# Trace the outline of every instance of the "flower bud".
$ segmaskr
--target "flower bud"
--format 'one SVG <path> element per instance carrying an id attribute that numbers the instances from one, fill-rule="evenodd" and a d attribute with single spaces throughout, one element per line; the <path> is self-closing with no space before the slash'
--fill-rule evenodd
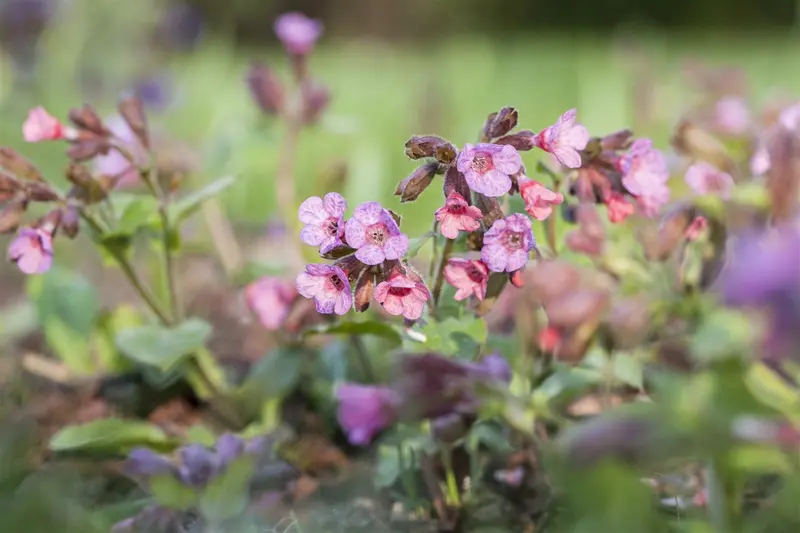
<path id="1" fill-rule="evenodd" d="M 79 225 L 80 215 L 77 207 L 73 206 L 70 206 L 63 208 L 61 218 L 61 230 L 68 238 L 72 239 L 76 237 L 79 232 Z"/>
<path id="2" fill-rule="evenodd" d="M 2 173 L 0 173 L 0 202 L 9 200 L 11 198 L 22 188 L 22 184 L 12 177 Z"/>
<path id="3" fill-rule="evenodd" d="M 509 274 L 509 280 L 511 284 L 518 288 L 523 288 L 525 284 L 525 280 L 522 268 L 513 272 Z"/>
<path id="4" fill-rule="evenodd" d="M 518 119 L 518 113 L 514 107 L 504 107 L 499 112 L 490 114 L 487 118 L 483 130 L 483 138 L 489 141 L 507 134 L 517 125 Z"/>
<path id="5" fill-rule="evenodd" d="M 735 166 L 724 144 L 711 134 L 692 123 L 685 120 L 677 126 L 675 134 L 671 140 L 673 146 L 678 153 L 696 160 L 707 161 L 723 171 L 733 171 Z"/>
<path id="6" fill-rule="evenodd" d="M 179 469 L 179 476 L 182 481 L 189 486 L 198 488 L 206 485 L 206 484 L 216 472 L 218 464 L 217 458 L 214 453 L 201 444 L 190 444 L 181 448 L 180 453 L 182 463 Z"/>
<path id="7" fill-rule="evenodd" d="M 28 160 L 13 149 L 9 147 L 2 147 L 0 150 L 0 168 L 4 168 L 20 179 L 34 181 L 43 179 L 37 168 Z M 4 190 L 4 186 L 0 184 L 0 194 Z"/>
<path id="8" fill-rule="evenodd" d="M 356 312 L 363 312 L 367 310 L 372 299 L 375 285 L 375 274 L 371 271 L 367 269 L 358 280 L 355 288 L 354 299 Z"/>
<path id="9" fill-rule="evenodd" d="M 463 173 L 459 172 L 455 166 L 450 166 L 447 170 L 444 180 L 443 190 L 445 198 L 448 198 L 453 191 L 458 194 L 467 201 L 468 204 L 471 204 L 472 195 Z"/>
<path id="10" fill-rule="evenodd" d="M 551 325 L 568 328 L 576 327 L 584 323 L 595 321 L 599 314 L 604 311 L 608 303 L 608 295 L 604 292 L 592 290 L 574 290 L 544 305 Z"/>
<path id="11" fill-rule="evenodd" d="M 53 209 L 34 223 L 33 227 L 38 228 L 52 235 L 54 235 L 57 229 L 59 229 L 61 222 L 61 217 L 62 213 L 61 209 Z"/>
<path id="12" fill-rule="evenodd" d="M 6 204 L 6 205 L 0 213 L 0 233 L 8 233 L 14 231 L 18 225 L 26 211 L 28 203 L 26 198 L 19 198 Z"/>
<path id="13" fill-rule="evenodd" d="M 67 156 L 74 161 L 80 162 L 89 160 L 97 156 L 108 153 L 110 146 L 108 140 L 98 137 L 90 137 L 92 138 L 81 139 L 73 143 L 67 151 Z"/>
<path id="14" fill-rule="evenodd" d="M 124 99 L 119 103 L 118 108 L 120 114 L 145 149 L 149 147 L 149 139 L 146 116 L 145 114 L 142 100 L 136 96 L 132 96 Z"/>
<path id="15" fill-rule="evenodd" d="M 26 191 L 29 199 L 38 202 L 51 202 L 59 200 L 59 196 L 57 192 L 52 189 L 48 183 L 35 181 L 28 184 Z"/>
<path id="16" fill-rule="evenodd" d="M 134 448 L 129 454 L 126 462 L 124 468 L 126 474 L 133 477 L 148 477 L 171 472 L 173 469 L 173 465 L 166 457 L 162 456 L 147 448 Z"/>
<path id="17" fill-rule="evenodd" d="M 519 151 L 531 151 L 535 145 L 534 143 L 535 133 L 529 130 L 525 130 L 510 135 L 504 136 L 494 141 L 494 144 L 505 145 L 510 145 Z"/>
<path id="18" fill-rule="evenodd" d="M 84 188 L 88 188 L 94 180 L 92 174 L 85 166 L 78 163 L 70 163 L 65 172 L 65 175 L 68 181 L 76 186 Z"/>
<path id="19" fill-rule="evenodd" d="M 401 203 L 415 201 L 428 187 L 432 182 L 439 164 L 434 162 L 420 166 L 416 169 L 406 178 L 398 183 L 394 194 L 401 197 Z"/>
<path id="20" fill-rule="evenodd" d="M 533 296 L 541 303 L 545 304 L 560 297 L 571 289 L 578 286 L 580 279 L 580 273 L 574 266 L 567 262 L 559 260 L 552 260 L 538 263 L 529 270 L 528 281 L 531 287 Z"/>
<path id="21" fill-rule="evenodd" d="M 366 267 L 366 265 L 357 259 L 353 253 L 356 251 L 350 247 L 351 252 L 334 263 L 347 274 L 349 283 L 353 283 L 358 279 L 362 272 Z"/>
<path id="22" fill-rule="evenodd" d="M 444 165 L 448 165 L 452 164 L 455 160 L 458 153 L 456 148 L 451 143 L 447 142 L 439 145 L 436 148 L 434 156 L 436 160 L 440 163 Z"/>
<path id="23" fill-rule="evenodd" d="M 329 89 L 325 86 L 319 83 L 309 82 L 304 85 L 303 90 L 303 113 L 304 123 L 308 125 L 314 124 L 318 122 L 322 114 L 329 104 L 331 97 Z"/>
<path id="24" fill-rule="evenodd" d="M 406 156 L 412 159 L 418 159 L 430 157 L 434 157 L 438 148 L 443 145 L 451 145 L 443 138 L 436 136 L 418 136 L 414 135 L 405 144 L 405 152 Z"/>
<path id="25" fill-rule="evenodd" d="M 274 72 L 265 64 L 258 62 L 254 62 L 251 66 L 247 76 L 247 82 L 251 95 L 262 112 L 269 115 L 277 115 L 282 112 L 284 105 L 284 89 L 280 80 Z"/>
<path id="26" fill-rule="evenodd" d="M 491 227 L 494 222 L 500 219 L 504 218 L 504 216 L 501 205 L 497 199 L 492 197 L 488 197 L 482 194 L 476 194 L 476 204 L 484 214 L 482 221 L 487 228 Z"/>
<path id="27" fill-rule="evenodd" d="M 70 110 L 69 115 L 69 120 L 78 128 L 95 134 L 102 137 L 108 136 L 110 133 L 103 123 L 101 119 L 94 109 L 89 104 L 84 104 L 83 108 Z"/>

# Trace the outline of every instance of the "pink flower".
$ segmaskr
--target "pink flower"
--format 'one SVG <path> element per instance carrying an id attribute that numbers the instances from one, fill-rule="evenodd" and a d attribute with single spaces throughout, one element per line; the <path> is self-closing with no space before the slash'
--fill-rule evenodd
<path id="1" fill-rule="evenodd" d="M 685 231 L 685 235 L 686 239 L 690 241 L 694 241 L 698 239 L 708 226 L 708 222 L 706 218 L 702 216 L 696 216 Z"/>
<path id="2" fill-rule="evenodd" d="M 547 352 L 553 352 L 561 342 L 562 336 L 561 332 L 553 326 L 547 325 L 540 333 L 538 337 L 538 343 L 541 350 Z"/>
<path id="3" fill-rule="evenodd" d="M 730 96 L 719 99 L 716 103 L 715 108 L 715 123 L 717 128 L 722 132 L 731 135 L 740 135 L 746 133 L 750 123 L 750 112 L 746 102 L 741 97 L 735 96 Z"/>
<path id="4" fill-rule="evenodd" d="M 454 299 L 458 301 L 466 299 L 473 295 L 480 300 L 484 299 L 486 294 L 489 272 L 487 266 L 482 262 L 478 260 L 470 260 L 459 258 L 450 258 L 445 268 L 444 273 L 445 280 L 457 289 Z"/>
<path id="5" fill-rule="evenodd" d="M 640 195 L 636 199 L 644 215 L 651 218 L 656 216 L 661 210 L 661 208 L 669 202 L 670 195 L 670 191 L 668 187 L 664 185 L 660 187 L 648 190 L 646 194 Z"/>
<path id="6" fill-rule="evenodd" d="M 513 272 L 523 267 L 526 263 L 530 252 L 535 246 L 535 241 L 530 220 L 522 214 L 512 214 L 506 218 L 495 221 L 491 228 L 484 235 L 483 247 L 481 251 L 481 258 L 490 270 L 494 272 Z"/>
<path id="7" fill-rule="evenodd" d="M 42 229 L 25 227 L 20 229 L 17 236 L 9 245 L 8 252 L 10 260 L 16 263 L 19 269 L 24 273 L 29 275 L 46 273 L 51 267 L 53 258 L 52 234 Z"/>
<path id="8" fill-rule="evenodd" d="M 661 192 L 669 178 L 669 172 L 666 159 L 660 151 L 652 147 L 652 142 L 648 139 L 637 139 L 631 146 L 627 154 L 622 157 L 618 165 L 623 175 L 622 182 L 626 189 L 634 196 L 658 196 Z"/>
<path id="9" fill-rule="evenodd" d="M 751 158 L 750 163 L 750 169 L 753 174 L 757 176 L 762 175 L 769 171 L 771 164 L 771 158 L 768 150 L 765 144 L 761 143 L 756 149 Z"/>
<path id="10" fill-rule="evenodd" d="M 267 276 L 249 284 L 245 289 L 245 299 L 249 308 L 257 315 L 262 325 L 269 330 L 276 330 L 280 328 L 287 316 L 296 293 L 294 288 L 283 279 Z"/>
<path id="11" fill-rule="evenodd" d="M 138 183 L 140 179 L 140 172 L 117 149 L 111 149 L 107 154 L 97 156 L 93 162 L 95 172 L 116 178 L 116 186 L 122 188 L 132 186 Z M 148 163 L 148 155 L 138 138 L 124 119 L 118 115 L 105 120 L 105 124 L 123 148 L 129 152 L 139 167 L 146 167 Z"/>
<path id="12" fill-rule="evenodd" d="M 401 258 L 408 251 L 408 237 L 401 232 L 392 215 L 377 202 L 365 202 L 358 206 L 355 210 L 352 218 L 348 220 L 345 226 L 345 236 L 348 244 L 357 250 L 355 255 L 357 259 L 368 265 L 378 265 L 387 259 L 394 260 Z"/>
<path id="13" fill-rule="evenodd" d="M 338 401 L 337 417 L 340 425 L 348 435 L 348 440 L 354 445 L 367 445 L 377 433 L 391 425 L 397 420 L 400 400 L 397 394 L 392 390 L 385 387 L 360 385 L 349 383 L 338 386 L 335 393 Z"/>
<path id="14" fill-rule="evenodd" d="M 463 173 L 470 188 L 475 191 L 489 197 L 498 197 L 509 192 L 512 183 L 509 176 L 518 173 L 523 163 L 520 156 L 514 146 L 481 143 L 476 145 L 466 144 L 458 156 L 457 163 L 457 170 Z"/>
<path id="15" fill-rule="evenodd" d="M 635 210 L 633 205 L 628 202 L 624 195 L 616 192 L 612 192 L 604 199 L 607 207 L 607 215 L 610 222 L 615 223 L 621 223 L 629 216 L 633 214 Z"/>
<path id="16" fill-rule="evenodd" d="M 307 225 L 301 230 L 300 236 L 302 241 L 306 244 L 319 247 L 321 255 L 342 244 L 342 239 L 344 235 L 344 216 L 347 206 L 346 200 L 337 193 L 333 192 L 325 195 L 324 199 L 316 196 L 307 199 L 299 206 L 299 220 Z"/>
<path id="17" fill-rule="evenodd" d="M 274 26 L 274 31 L 288 52 L 294 55 L 307 55 L 313 48 L 316 42 L 323 32 L 323 26 L 318 20 L 312 19 L 299 12 L 291 12 L 280 15 L 276 20 Z"/>
<path id="18" fill-rule="evenodd" d="M 480 221 L 483 215 L 480 209 L 474 206 L 470 206 L 464 198 L 456 192 L 451 192 L 447 198 L 445 206 L 438 209 L 435 213 L 436 220 L 439 221 L 442 235 L 449 239 L 456 239 L 461 231 L 471 232 L 477 230 L 480 226 Z"/>
<path id="19" fill-rule="evenodd" d="M 786 129 L 792 132 L 796 132 L 800 126 L 800 102 L 784 108 L 780 113 L 778 119 L 781 125 Z"/>
<path id="20" fill-rule="evenodd" d="M 23 136 L 25 141 L 34 143 L 37 142 L 66 139 L 73 137 L 76 133 L 70 128 L 66 127 L 57 119 L 48 113 L 43 107 L 39 106 L 30 110 L 27 118 L 23 125 Z"/>
<path id="21" fill-rule="evenodd" d="M 564 199 L 562 194 L 551 191 L 538 182 L 521 176 L 518 181 L 521 195 L 525 203 L 526 212 L 532 217 L 538 221 L 542 221 L 548 218 L 551 214 L 554 206 L 562 203 Z"/>
<path id="22" fill-rule="evenodd" d="M 339 315 L 344 315 L 350 310 L 353 301 L 350 284 L 346 273 L 339 267 L 335 265 L 319 264 L 310 264 L 306 266 L 306 271 L 298 275 L 296 282 L 297 291 L 306 298 L 313 298 L 318 312 L 324 314 L 335 313 Z"/>
<path id="23" fill-rule="evenodd" d="M 698 195 L 715 194 L 725 199 L 729 198 L 732 190 L 735 185 L 732 177 L 728 174 L 721 171 L 712 165 L 706 162 L 697 162 L 689 167 L 685 174 L 685 181 Z"/>
<path id="24" fill-rule="evenodd" d="M 430 292 L 420 279 L 415 279 L 396 268 L 390 275 L 388 280 L 380 283 L 375 287 L 374 298 L 389 314 L 397 316 L 401 315 L 410 320 L 415 320 L 421 317 L 425 302 L 430 299 Z"/>
<path id="25" fill-rule="evenodd" d="M 534 137 L 534 144 L 541 149 L 554 155 L 563 166 L 570 168 L 579 168 L 582 162 L 580 152 L 585 149 L 589 139 L 589 132 L 582 124 L 576 123 L 577 109 L 570 109 L 560 116 L 555 124 L 544 129 Z"/>

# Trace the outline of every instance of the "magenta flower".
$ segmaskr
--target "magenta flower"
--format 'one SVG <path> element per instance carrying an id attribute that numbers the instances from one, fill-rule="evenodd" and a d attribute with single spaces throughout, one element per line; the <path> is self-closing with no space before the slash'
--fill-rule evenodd
<path id="1" fill-rule="evenodd" d="M 281 15 L 276 20 L 274 26 L 274 31 L 285 48 L 291 55 L 306 55 L 311 52 L 316 42 L 323 32 L 323 27 L 320 21 L 309 18 L 303 14 L 298 12 L 290 12 Z"/>
<path id="2" fill-rule="evenodd" d="M 746 102 L 741 97 L 733 96 L 729 96 L 720 99 L 716 102 L 715 109 L 715 124 L 718 130 L 729 135 L 742 135 L 746 132 L 750 124 L 750 112 Z"/>
<path id="3" fill-rule="evenodd" d="M 257 315 L 262 325 L 269 330 L 276 330 L 280 328 L 287 316 L 296 293 L 294 288 L 281 278 L 265 276 L 248 285 L 245 289 L 245 299 L 249 308 Z"/>
<path id="4" fill-rule="evenodd" d="M 339 423 L 348 435 L 348 440 L 354 445 L 367 445 L 377 433 L 391 425 L 397 420 L 400 400 L 397 394 L 389 388 L 376 386 L 370 386 L 344 383 L 338 386 L 335 394 L 339 403 L 338 407 L 337 416 Z"/>
<path id="5" fill-rule="evenodd" d="M 535 247 L 535 241 L 530 220 L 522 214 L 512 214 L 506 218 L 495 221 L 491 228 L 484 235 L 483 247 L 481 251 L 481 258 L 490 271 L 497 272 L 512 272 L 518 270 L 524 266 L 528 259 L 529 252 Z"/>
<path id="6" fill-rule="evenodd" d="M 42 229 L 25 227 L 20 229 L 16 237 L 9 245 L 8 252 L 10 260 L 16 263 L 19 269 L 24 273 L 29 275 L 46 273 L 51 267 L 53 258 L 52 234 Z"/>
<path id="7" fill-rule="evenodd" d="M 415 320 L 421 317 L 425 302 L 429 300 L 431 296 L 429 290 L 420 279 L 415 279 L 395 268 L 386 281 L 379 283 L 374 290 L 374 299 L 390 314 L 396 316 L 401 315 L 410 320 Z"/>
<path id="8" fill-rule="evenodd" d="M 466 144 L 458 156 L 457 163 L 457 170 L 463 173 L 470 188 L 475 191 L 489 197 L 498 197 L 509 192 L 512 183 L 510 177 L 521 169 L 522 163 L 521 157 L 515 148 L 510 145 L 482 144 Z"/>
<path id="9" fill-rule="evenodd" d="M 445 268 L 444 273 L 445 280 L 457 289 L 454 299 L 458 301 L 466 299 L 473 295 L 480 300 L 484 299 L 486 295 L 489 271 L 486 265 L 481 260 L 469 260 L 461 258 L 450 258 Z"/>
<path id="10" fill-rule="evenodd" d="M 74 137 L 76 134 L 72 129 L 65 126 L 57 119 L 51 115 L 42 107 L 38 106 L 30 110 L 27 118 L 23 125 L 23 136 L 25 141 L 34 143 L 37 142 L 66 139 Z"/>
<path id="11" fill-rule="evenodd" d="M 337 193 L 333 192 L 325 195 L 324 199 L 316 196 L 307 199 L 299 206 L 299 220 L 307 225 L 301 230 L 300 237 L 304 243 L 313 246 L 319 246 L 320 253 L 324 254 L 336 247 L 341 245 L 344 234 L 344 216 L 347 206 L 346 200 Z"/>
<path id="12" fill-rule="evenodd" d="M 148 165 L 148 156 L 147 151 L 141 143 L 136 135 L 124 119 L 118 115 L 105 120 L 105 124 L 120 144 L 134 158 L 135 166 L 116 149 L 110 150 L 107 154 L 97 156 L 93 162 L 95 172 L 116 178 L 116 187 L 124 188 L 136 185 L 141 177 L 137 166 L 143 168 Z"/>
<path id="13" fill-rule="evenodd" d="M 526 212 L 532 217 L 538 221 L 542 221 L 548 218 L 551 214 L 554 206 L 562 203 L 564 199 L 562 194 L 549 190 L 540 183 L 522 176 L 518 181 L 521 195 L 525 203 Z"/>
<path id="14" fill-rule="evenodd" d="M 706 162 L 701 161 L 692 165 L 686 170 L 685 177 L 686 183 L 698 194 L 704 195 L 709 194 L 714 194 L 726 199 L 730 197 L 731 192 L 735 185 L 732 177 L 728 174 L 719 170 L 714 166 Z"/>
<path id="15" fill-rule="evenodd" d="M 534 136 L 534 145 L 545 151 L 554 155 L 561 165 L 570 168 L 579 168 L 582 162 L 580 152 L 585 149 L 589 139 L 588 130 L 582 125 L 576 122 L 577 109 L 570 109 L 560 116 L 555 124 L 546 128 Z"/>
<path id="16" fill-rule="evenodd" d="M 306 298 L 313 298 L 318 312 L 324 314 L 336 313 L 340 316 L 346 314 L 352 306 L 353 301 L 350 284 L 346 273 L 339 267 L 335 265 L 319 264 L 310 264 L 306 266 L 306 271 L 299 274 L 296 281 L 297 291 Z"/>
<path id="17" fill-rule="evenodd" d="M 356 258 L 368 265 L 377 265 L 388 259 L 393 260 L 399 259 L 408 251 L 408 237 L 402 233 L 390 213 L 377 202 L 365 202 L 358 206 L 355 210 L 352 218 L 348 220 L 345 226 L 345 235 L 347 242 L 351 247 L 356 249 Z"/>
<path id="18" fill-rule="evenodd" d="M 480 221 L 483 215 L 480 209 L 474 206 L 470 206 L 464 198 L 456 192 L 451 192 L 447 198 L 445 206 L 438 209 L 435 213 L 436 220 L 439 221 L 442 235 L 449 239 L 456 239 L 461 231 L 471 232 L 477 230 L 480 226 Z"/>
<path id="19" fill-rule="evenodd" d="M 653 148 L 651 139 L 637 139 L 631 146 L 627 154 L 622 157 L 618 165 L 623 175 L 622 182 L 626 189 L 634 196 L 659 196 L 669 178 L 669 172 L 666 157 L 658 150 Z"/>

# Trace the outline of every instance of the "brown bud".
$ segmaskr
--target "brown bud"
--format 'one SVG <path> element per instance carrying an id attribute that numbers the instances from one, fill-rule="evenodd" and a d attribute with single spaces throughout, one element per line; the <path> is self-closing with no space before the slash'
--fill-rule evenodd
<path id="1" fill-rule="evenodd" d="M 353 249 L 349 249 L 351 250 L 349 254 L 339 259 L 334 264 L 340 268 L 347 274 L 349 282 L 354 284 L 361 274 L 361 272 L 367 267 L 352 254 L 356 251 Z"/>
<path id="2" fill-rule="evenodd" d="M 666 261 L 683 241 L 687 229 L 696 216 L 696 209 L 690 206 L 680 206 L 666 214 L 657 228 L 645 226 L 637 229 L 636 235 L 645 253 L 645 257 L 650 261 Z"/>
<path id="3" fill-rule="evenodd" d="M 34 223 L 34 227 L 43 229 L 45 231 L 53 235 L 60 226 L 62 214 L 62 209 L 53 209 Z"/>
<path id="4" fill-rule="evenodd" d="M 429 157 L 434 157 L 438 148 L 443 145 L 449 145 L 448 141 L 438 136 L 412 136 L 405 144 L 405 154 L 412 159 L 417 159 Z"/>
<path id="5" fill-rule="evenodd" d="M 448 142 L 437 146 L 434 156 L 438 162 L 447 165 L 452 164 L 455 160 L 457 156 L 457 149 L 453 145 Z"/>
<path id="6" fill-rule="evenodd" d="M 494 222 L 504 217 L 500 202 L 495 198 L 491 198 L 481 194 L 476 194 L 476 204 L 484 214 L 482 221 L 487 228 L 492 226 Z"/>
<path id="7" fill-rule="evenodd" d="M 77 207 L 73 206 L 70 206 L 63 208 L 61 218 L 61 229 L 67 237 L 71 239 L 76 237 L 79 232 L 79 225 L 80 215 Z"/>
<path id="8" fill-rule="evenodd" d="M 149 148 L 149 138 L 147 125 L 147 121 L 142 100 L 138 96 L 134 96 L 123 99 L 119 104 L 118 107 L 120 114 L 137 138 L 145 148 Z"/>
<path id="9" fill-rule="evenodd" d="M 93 179 L 91 172 L 82 164 L 74 163 L 70 163 L 65 172 L 66 178 L 73 184 L 80 187 L 89 187 Z"/>
<path id="10" fill-rule="evenodd" d="M 330 92 L 327 87 L 319 83 L 309 82 L 303 87 L 303 111 L 304 123 L 310 125 L 318 122 L 322 114 L 329 104 L 331 97 Z"/>
<path id="11" fill-rule="evenodd" d="M 330 250 L 326 253 L 321 256 L 326 259 L 333 260 L 339 259 L 352 254 L 356 251 L 352 248 L 346 245 L 340 245 Z"/>
<path id="12" fill-rule="evenodd" d="M 109 130 L 105 126 L 96 111 L 89 104 L 84 104 L 83 108 L 70 110 L 69 115 L 69 119 L 77 128 L 91 132 L 99 136 L 106 136 L 110 134 Z"/>
<path id="13" fill-rule="evenodd" d="M 415 201 L 428 187 L 432 182 L 438 167 L 438 163 L 434 162 L 420 166 L 416 169 L 406 178 L 398 183 L 394 194 L 401 197 L 401 203 Z"/>
<path id="14" fill-rule="evenodd" d="M 776 221 L 783 221 L 791 218 L 797 213 L 797 197 L 800 184 L 800 140 L 795 133 L 789 131 L 778 125 L 768 147 L 771 164 L 767 176 L 766 184 L 771 201 L 771 212 Z"/>
<path id="15" fill-rule="evenodd" d="M 93 137 L 82 139 L 72 143 L 70 147 L 67 151 L 67 155 L 71 160 L 80 162 L 89 160 L 99 155 L 108 153 L 110 146 L 109 140 L 99 137 Z"/>
<path id="16" fill-rule="evenodd" d="M 510 135 L 504 136 L 494 141 L 495 144 L 504 145 L 510 145 L 519 151 L 530 151 L 534 146 L 534 142 L 535 134 L 529 130 L 525 130 Z"/>
<path id="17" fill-rule="evenodd" d="M 37 168 L 28 160 L 13 149 L 9 147 L 2 147 L 0 150 L 0 167 L 4 168 L 18 178 L 31 181 L 43 179 Z"/>
<path id="18" fill-rule="evenodd" d="M 504 107 L 499 112 L 490 114 L 487 118 L 483 130 L 483 138 L 489 141 L 507 134 L 517 125 L 518 119 L 518 112 L 512 107 Z"/>
<path id="19" fill-rule="evenodd" d="M 12 177 L 6 174 L 0 173 L 0 202 L 9 200 L 22 188 L 22 184 Z"/>
<path id="20" fill-rule="evenodd" d="M 368 309 L 372 298 L 375 285 L 375 274 L 371 270 L 367 270 L 359 278 L 355 288 L 354 296 L 355 308 L 356 312 L 363 312 Z"/>
<path id="21" fill-rule="evenodd" d="M 629 129 L 624 129 L 608 134 L 600 139 L 600 146 L 603 151 L 618 151 L 627 149 L 630 145 L 633 138 L 633 131 Z"/>
<path id="22" fill-rule="evenodd" d="M 6 205 L 0 213 L 0 233 L 7 233 L 15 230 L 19 224 L 26 211 L 28 203 L 26 199 L 22 198 L 19 198 L 6 204 Z"/>
<path id="23" fill-rule="evenodd" d="M 26 186 L 27 192 L 26 190 L 29 199 L 37 202 L 51 202 L 59 200 L 59 196 L 57 192 L 52 189 L 49 184 L 42 182 L 31 182 Z"/>
<path id="24" fill-rule="evenodd" d="M 443 189 L 445 197 L 449 197 L 450 194 L 454 192 L 462 196 L 470 205 L 472 200 L 471 191 L 462 172 L 459 172 L 455 166 L 450 166 L 445 175 Z"/>
<path id="25" fill-rule="evenodd" d="M 727 172 L 735 171 L 735 165 L 724 144 L 711 134 L 687 120 L 683 120 L 677 127 L 671 142 L 677 152 L 693 159 L 704 160 Z"/>
<path id="26" fill-rule="evenodd" d="M 283 86 L 280 80 L 272 70 L 265 64 L 258 62 L 254 62 L 251 66 L 247 76 L 247 83 L 252 96 L 255 101 L 263 113 L 270 115 L 276 115 L 282 112 L 284 105 L 284 91 Z"/>

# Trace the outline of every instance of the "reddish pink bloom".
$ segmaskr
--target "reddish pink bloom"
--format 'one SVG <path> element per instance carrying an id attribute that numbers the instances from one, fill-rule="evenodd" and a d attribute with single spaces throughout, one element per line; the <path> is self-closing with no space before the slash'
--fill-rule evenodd
<path id="1" fill-rule="evenodd" d="M 269 330 L 276 330 L 280 328 L 287 316 L 296 293 L 294 288 L 284 280 L 276 277 L 263 277 L 245 287 L 245 299 L 249 308 L 257 315 L 262 325 Z"/>
<path id="2" fill-rule="evenodd" d="M 484 299 L 486 294 L 489 272 L 487 267 L 481 260 L 469 260 L 461 258 L 451 258 L 445 268 L 444 273 L 445 280 L 457 289 L 454 299 L 459 301 L 468 298 L 473 295 L 480 300 Z"/>
<path id="3" fill-rule="evenodd" d="M 653 147 L 650 139 L 637 139 L 631 146 L 627 154 L 622 157 L 618 165 L 623 175 L 622 182 L 626 189 L 634 196 L 658 196 L 669 179 L 668 165 L 663 153 Z"/>
<path id="4" fill-rule="evenodd" d="M 396 268 L 391 274 L 388 280 L 380 283 L 375 287 L 374 298 L 389 314 L 397 316 L 401 315 L 410 320 L 415 320 L 421 318 L 425 302 L 430 299 L 430 292 L 422 281 L 413 279 Z"/>
<path id="5" fill-rule="evenodd" d="M 466 144 L 458 156 L 457 163 L 457 170 L 463 173 L 470 189 L 489 197 L 498 197 L 507 193 L 510 189 L 512 183 L 510 177 L 521 170 L 522 162 L 520 155 L 513 146 L 481 143 L 476 145 Z"/>
<path id="6" fill-rule="evenodd" d="M 52 234 L 40 228 L 26 228 L 20 228 L 17 236 L 10 244 L 8 251 L 10 260 L 16 263 L 19 269 L 24 273 L 29 275 L 46 273 L 51 267 L 53 258 Z"/>
<path id="7" fill-rule="evenodd" d="M 521 214 L 513 214 L 503 219 L 498 219 L 484 235 L 483 247 L 481 251 L 481 259 L 492 272 L 513 272 L 524 267 L 528 259 L 530 251 L 534 248 L 536 243 L 532 231 L 531 220 Z"/>
<path id="8" fill-rule="evenodd" d="M 607 215 L 610 222 L 615 223 L 621 223 L 629 216 L 633 214 L 635 210 L 634 206 L 621 194 L 616 192 L 611 192 L 606 196 L 605 201 L 607 208 Z"/>
<path id="9" fill-rule="evenodd" d="M 310 53 L 323 31 L 323 26 L 318 20 L 312 19 L 299 12 L 290 12 L 282 15 L 277 18 L 274 25 L 274 30 L 279 39 L 290 54 L 297 55 L 306 55 Z"/>
<path id="10" fill-rule="evenodd" d="M 520 193 L 525 203 L 526 212 L 532 217 L 537 220 L 542 221 L 548 218 L 551 214 L 554 206 L 562 203 L 564 199 L 563 195 L 550 190 L 545 187 L 540 183 L 523 176 L 518 180 Z"/>
<path id="11" fill-rule="evenodd" d="M 741 97 L 735 96 L 730 96 L 719 99 L 715 106 L 715 124 L 718 130 L 729 135 L 741 135 L 747 132 L 750 122 L 750 112 L 746 102 Z"/>
<path id="12" fill-rule="evenodd" d="M 70 128 L 66 127 L 57 119 L 48 113 L 43 107 L 39 106 L 30 110 L 27 118 L 23 125 L 23 136 L 25 141 L 30 142 L 36 142 L 67 139 L 73 137 L 76 133 Z"/>
<path id="13" fill-rule="evenodd" d="M 569 168 L 579 168 L 582 162 L 580 152 L 585 149 L 589 139 L 588 130 L 582 125 L 576 122 L 577 109 L 570 109 L 561 116 L 554 125 L 547 127 L 534 137 L 534 145 L 549 153 L 553 154 L 562 165 Z"/>
<path id="14" fill-rule="evenodd" d="M 296 282 L 297 291 L 306 298 L 313 298 L 318 312 L 324 314 L 335 313 L 339 315 L 344 315 L 351 309 L 353 302 L 351 287 L 347 275 L 339 266 L 323 264 L 310 264 L 306 266 L 306 270 L 298 275 Z"/>
<path id="15" fill-rule="evenodd" d="M 474 206 L 470 206 L 464 198 L 456 192 L 451 192 L 447 198 L 445 206 L 438 209 L 435 213 L 436 220 L 439 221 L 442 235 L 449 239 L 456 239 L 460 231 L 471 232 L 477 230 L 480 226 L 480 221 L 483 215 L 480 209 Z"/>
<path id="16" fill-rule="evenodd" d="M 712 165 L 706 162 L 697 162 L 689 167 L 686 171 L 685 176 L 686 183 L 698 194 L 715 194 L 725 199 L 729 198 L 732 190 L 735 185 L 732 177 L 728 174 L 721 171 Z"/>
<path id="17" fill-rule="evenodd" d="M 540 349 L 546 352 L 553 352 L 557 347 L 561 340 L 561 332 L 556 328 L 552 326 L 548 326 L 539 333 L 538 341 Z"/>
<path id="18" fill-rule="evenodd" d="M 687 240 L 692 241 L 697 240 L 707 227 L 708 226 L 708 222 L 706 218 L 702 216 L 697 216 L 690 224 L 685 231 L 685 236 Z"/>

